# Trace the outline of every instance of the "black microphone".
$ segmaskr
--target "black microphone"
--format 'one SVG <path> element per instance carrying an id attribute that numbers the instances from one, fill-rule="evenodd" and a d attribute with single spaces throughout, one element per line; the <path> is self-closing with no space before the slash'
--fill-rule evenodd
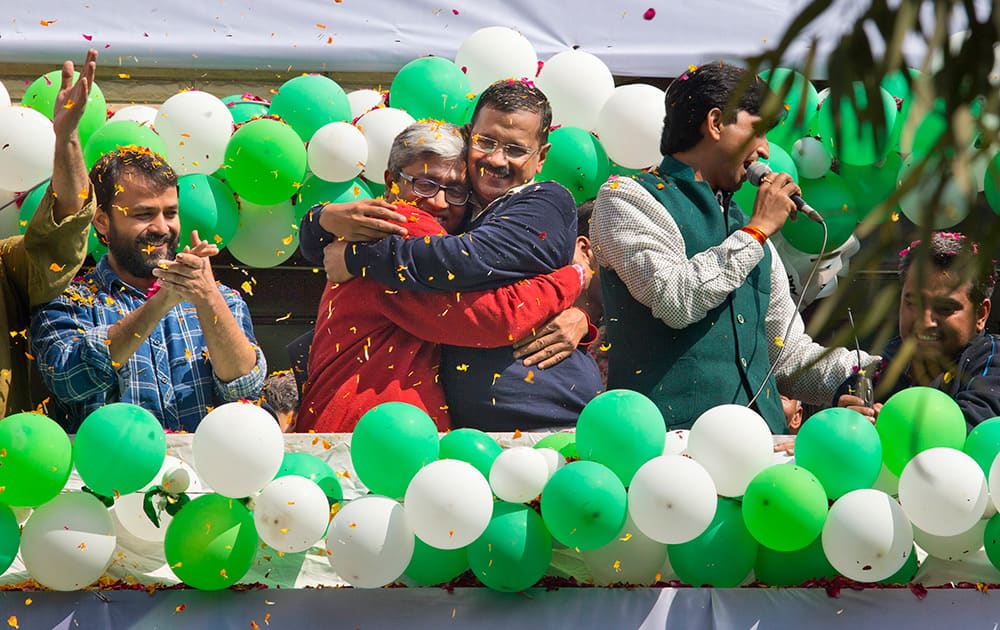
<path id="1" fill-rule="evenodd" d="M 759 161 L 754 161 L 747 170 L 747 179 L 754 187 L 759 187 L 764 177 L 765 177 L 773 172 L 768 165 Z M 796 194 L 791 194 L 790 198 L 796 206 L 797 210 L 816 222 L 821 224 L 825 223 L 824 219 L 815 209 L 808 205 L 800 195 Z"/>

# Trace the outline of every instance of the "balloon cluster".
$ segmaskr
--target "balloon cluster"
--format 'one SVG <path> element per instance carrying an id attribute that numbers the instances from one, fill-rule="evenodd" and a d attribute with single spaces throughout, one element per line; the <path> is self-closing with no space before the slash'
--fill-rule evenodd
<path id="1" fill-rule="evenodd" d="M 468 570 L 485 586 L 499 591 L 520 591 L 533 585 L 548 571 L 557 544 L 578 552 L 597 583 L 653 584 L 670 574 L 689 584 L 733 587 L 755 578 L 770 585 L 792 585 L 839 575 L 862 582 L 907 582 L 917 570 L 914 542 L 932 555 L 955 560 L 982 549 L 1000 569 L 1000 464 L 1000 417 L 983 422 L 966 439 L 964 418 L 955 401 L 935 389 L 916 387 L 897 393 L 884 404 L 877 427 L 851 409 L 827 409 L 811 417 L 797 436 L 795 463 L 775 463 L 771 435 L 763 418 L 743 406 L 723 405 L 707 410 L 688 431 L 667 431 L 656 405 L 639 393 L 616 389 L 597 396 L 580 414 L 575 433 L 553 433 L 533 445 L 502 448 L 491 436 L 471 428 L 458 429 L 439 437 L 428 414 L 406 403 L 384 403 L 360 419 L 350 445 L 353 471 L 369 492 L 346 503 L 338 477 L 323 459 L 304 453 L 286 453 L 277 423 L 262 408 L 246 403 L 228 403 L 209 412 L 193 435 L 193 467 L 165 454 L 165 435 L 152 414 L 129 404 L 107 405 L 86 417 L 72 445 L 60 426 L 40 414 L 16 414 L 0 424 L 0 569 L 6 569 L 20 551 L 26 569 L 41 584 L 60 591 L 84 588 L 103 575 L 120 544 L 138 541 L 159 547 L 161 560 L 184 584 L 212 591 L 235 584 L 250 570 L 263 544 L 281 553 L 303 552 L 320 545 L 334 573 L 354 587 L 375 588 L 403 579 L 423 586 L 448 582 Z M 74 464 L 86 490 L 61 493 Z M 13 508 L 33 508 L 21 534 Z"/>

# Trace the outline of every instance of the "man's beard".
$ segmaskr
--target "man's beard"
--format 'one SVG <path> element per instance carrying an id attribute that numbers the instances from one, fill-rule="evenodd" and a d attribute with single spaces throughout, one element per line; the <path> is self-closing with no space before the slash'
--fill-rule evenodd
<path id="1" fill-rule="evenodd" d="M 149 279 L 154 278 L 152 272 L 163 260 L 175 260 L 179 238 L 179 234 L 173 233 L 154 237 L 144 233 L 132 241 L 128 241 L 118 235 L 112 227 L 109 236 L 108 249 L 118 265 L 130 274 L 138 278 Z M 146 251 L 155 246 L 167 244 L 166 254 L 161 256 L 157 251 Z"/>

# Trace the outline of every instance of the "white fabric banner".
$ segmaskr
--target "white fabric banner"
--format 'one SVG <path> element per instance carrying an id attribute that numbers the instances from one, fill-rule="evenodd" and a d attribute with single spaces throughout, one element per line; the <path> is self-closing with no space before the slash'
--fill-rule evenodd
<path id="1" fill-rule="evenodd" d="M 524 0 L 472 0 L 388 2 L 384 0 L 284 0 L 278 3 L 255 0 L 177 0 L 167 3 L 114 0 L 4 0 L 4 18 L 0 26 L 0 59 L 8 63 L 58 63 L 67 58 L 79 59 L 90 45 L 102 52 L 102 66 L 307 71 L 393 72 L 412 59 L 429 54 L 452 59 L 463 39 L 480 28 L 505 25 L 526 35 L 542 61 L 559 52 L 576 47 L 599 56 L 617 76 L 677 77 L 687 66 L 721 58 L 735 62 L 774 46 L 806 0 L 702 0 L 698 2 L 667 2 L 660 0 L 556 0 L 544 2 Z M 797 38 L 788 66 L 804 60 L 807 43 L 815 36 L 826 45 L 837 40 L 869 4 L 868 0 L 834 0 L 831 8 Z M 913 41 L 911 61 L 919 64 L 922 44 Z M 976 0 L 976 5 L 988 6 L 988 0 Z"/>

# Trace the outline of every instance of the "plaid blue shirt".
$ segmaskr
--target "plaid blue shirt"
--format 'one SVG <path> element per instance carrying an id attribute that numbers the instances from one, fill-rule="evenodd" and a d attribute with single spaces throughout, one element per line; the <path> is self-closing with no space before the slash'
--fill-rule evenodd
<path id="1" fill-rule="evenodd" d="M 236 291 L 219 284 L 219 289 L 247 338 L 254 344 L 257 360 L 251 372 L 227 383 L 220 381 L 213 372 L 201 326 L 194 305 L 184 302 L 172 308 L 136 352 L 122 365 L 114 365 L 110 357 L 108 329 L 147 301 L 145 293 L 125 283 L 113 272 L 105 255 L 95 269 L 70 285 L 58 299 L 36 309 L 31 322 L 32 349 L 44 381 L 56 400 L 52 417 L 73 433 L 87 414 L 105 404 L 119 401 L 136 404 L 152 412 L 166 429 L 193 431 L 210 407 L 245 398 L 258 398 L 267 371 L 264 357 L 256 342 L 247 305 Z"/>

